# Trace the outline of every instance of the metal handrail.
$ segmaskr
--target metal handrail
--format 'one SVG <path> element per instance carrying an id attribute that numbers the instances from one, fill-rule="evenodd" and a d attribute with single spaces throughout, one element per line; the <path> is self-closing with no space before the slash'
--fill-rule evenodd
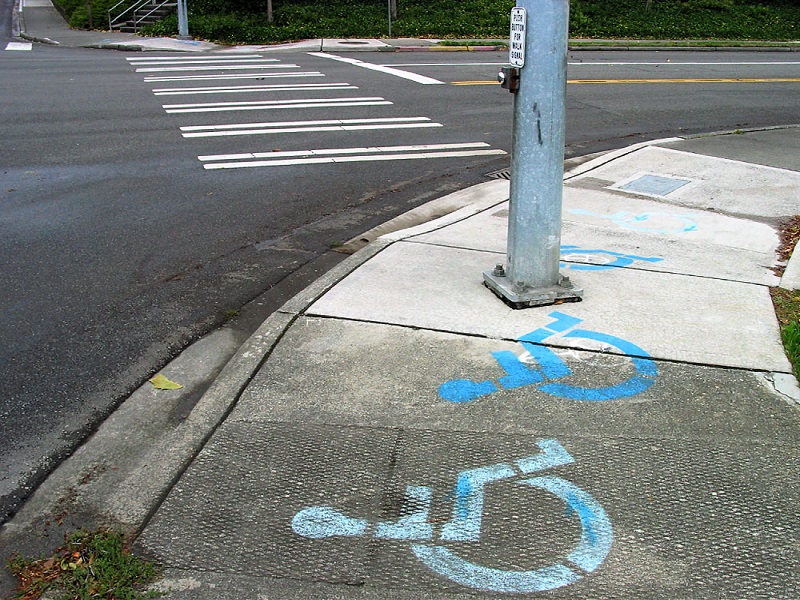
<path id="1" fill-rule="evenodd" d="M 174 3 L 176 0 L 162 0 L 162 2 L 154 6 L 151 10 L 141 17 L 136 18 L 136 12 L 149 3 L 153 2 L 153 0 L 139 0 L 126 8 L 116 16 L 112 17 L 112 12 L 120 6 L 130 1 L 128 0 L 121 0 L 108 10 L 109 24 L 109 31 L 112 27 L 125 21 L 121 18 L 131 12 L 133 14 L 134 30 L 138 30 L 139 23 L 167 4 Z"/>
<path id="2" fill-rule="evenodd" d="M 121 5 L 126 3 L 130 0 L 122 0 L 108 10 L 109 22 L 109 29 L 112 29 L 114 25 L 120 22 L 121 17 L 132 11 L 138 10 L 142 6 L 151 0 L 139 0 L 126 8 L 121 12 L 112 18 L 112 11 Z"/>
<path id="3" fill-rule="evenodd" d="M 170 3 L 174 3 L 175 0 L 164 0 L 159 4 L 155 5 L 153 9 L 152 9 L 144 15 L 140 17 L 134 21 L 134 27 L 135 31 L 138 30 L 138 26 L 140 22 L 141 22 L 165 5 Z"/>
<path id="4" fill-rule="evenodd" d="M 129 1 L 127 0 L 121 0 L 118 2 L 107 11 L 109 19 L 109 26 L 111 26 L 112 20 L 111 14 L 116 8 L 125 3 Z"/>

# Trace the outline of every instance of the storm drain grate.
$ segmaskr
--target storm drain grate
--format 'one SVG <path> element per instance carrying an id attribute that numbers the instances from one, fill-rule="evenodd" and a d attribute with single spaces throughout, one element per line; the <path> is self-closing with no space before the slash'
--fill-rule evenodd
<path id="1" fill-rule="evenodd" d="M 511 170 L 510 168 L 505 168 L 499 170 L 490 172 L 485 175 L 485 177 L 493 179 L 501 179 L 510 180 Z"/>

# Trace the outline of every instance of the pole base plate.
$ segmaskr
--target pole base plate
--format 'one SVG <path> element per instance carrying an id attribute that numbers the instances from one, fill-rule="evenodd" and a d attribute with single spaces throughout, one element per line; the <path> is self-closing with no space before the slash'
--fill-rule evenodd
<path id="1" fill-rule="evenodd" d="M 520 290 L 518 286 L 514 286 L 506 276 L 497 274 L 493 271 L 485 271 L 483 274 L 485 286 L 493 292 L 510 307 L 514 309 L 519 309 L 582 301 L 583 290 L 573 287 L 568 277 L 559 275 L 559 280 L 556 285 Z"/>

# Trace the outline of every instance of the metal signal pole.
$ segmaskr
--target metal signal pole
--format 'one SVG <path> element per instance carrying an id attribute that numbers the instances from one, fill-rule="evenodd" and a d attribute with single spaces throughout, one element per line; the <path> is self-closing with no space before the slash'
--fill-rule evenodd
<path id="1" fill-rule="evenodd" d="M 512 136 L 511 176 L 507 261 L 484 273 L 485 284 L 514 309 L 580 300 L 583 291 L 574 288 L 568 278 L 559 274 L 566 100 L 566 82 L 569 0 L 517 0 L 517 6 L 512 10 L 510 64 L 499 76 L 503 87 L 514 93 L 514 110 Z"/>

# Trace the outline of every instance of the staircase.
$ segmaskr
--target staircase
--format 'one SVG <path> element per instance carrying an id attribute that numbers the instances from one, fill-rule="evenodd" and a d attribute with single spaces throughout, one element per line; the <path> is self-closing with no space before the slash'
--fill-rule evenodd
<path id="1" fill-rule="evenodd" d="M 108 10 L 109 22 L 109 29 L 123 32 L 136 33 L 143 27 L 156 22 L 174 13 L 177 8 L 177 0 L 122 0 Z"/>

